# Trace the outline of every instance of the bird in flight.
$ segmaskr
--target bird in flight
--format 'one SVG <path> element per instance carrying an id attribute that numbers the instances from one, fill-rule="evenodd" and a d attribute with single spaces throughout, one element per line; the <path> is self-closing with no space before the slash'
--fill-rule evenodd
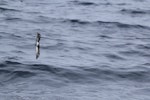
<path id="1" fill-rule="evenodd" d="M 40 40 L 41 36 L 40 33 L 37 33 L 36 40 L 36 58 L 37 60 L 40 54 Z"/>

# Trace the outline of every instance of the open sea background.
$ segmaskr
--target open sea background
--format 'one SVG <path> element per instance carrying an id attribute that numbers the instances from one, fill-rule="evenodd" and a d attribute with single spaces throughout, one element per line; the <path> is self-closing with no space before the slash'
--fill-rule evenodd
<path id="1" fill-rule="evenodd" d="M 0 0 L 0 79 L 0 100 L 150 100 L 150 0 Z M 41 53 L 39 59 L 35 60 L 35 40 L 37 32 L 41 33 Z"/>

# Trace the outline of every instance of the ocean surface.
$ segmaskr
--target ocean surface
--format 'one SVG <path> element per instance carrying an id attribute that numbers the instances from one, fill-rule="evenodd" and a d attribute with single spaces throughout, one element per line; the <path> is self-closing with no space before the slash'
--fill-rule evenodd
<path id="1" fill-rule="evenodd" d="M 0 0 L 0 100 L 150 100 L 150 0 Z M 36 61 L 35 54 L 35 46 L 36 34 L 38 31 L 41 35 L 41 48 L 40 56 Z"/>

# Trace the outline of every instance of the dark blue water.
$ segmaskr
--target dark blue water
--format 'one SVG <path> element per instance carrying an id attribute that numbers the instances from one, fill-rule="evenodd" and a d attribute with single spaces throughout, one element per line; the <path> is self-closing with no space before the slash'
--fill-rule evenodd
<path id="1" fill-rule="evenodd" d="M 0 79 L 0 100 L 150 100 L 150 24 L 150 0 L 0 0 Z M 35 56 L 35 41 L 37 32 L 41 33 L 41 51 L 40 56 L 36 61 Z"/>

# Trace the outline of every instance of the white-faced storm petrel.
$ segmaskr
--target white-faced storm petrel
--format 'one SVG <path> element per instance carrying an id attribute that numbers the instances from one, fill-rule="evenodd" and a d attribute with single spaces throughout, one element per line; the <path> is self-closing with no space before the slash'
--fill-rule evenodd
<path id="1" fill-rule="evenodd" d="M 40 33 L 37 33 L 36 40 L 36 58 L 37 60 L 40 54 L 40 40 L 41 36 Z"/>

